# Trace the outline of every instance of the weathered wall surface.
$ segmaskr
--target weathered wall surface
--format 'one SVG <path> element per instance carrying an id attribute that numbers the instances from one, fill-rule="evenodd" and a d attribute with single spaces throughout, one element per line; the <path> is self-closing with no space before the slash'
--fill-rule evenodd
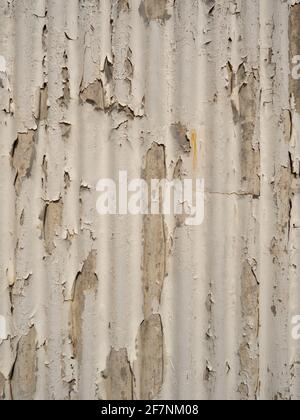
<path id="1" fill-rule="evenodd" d="M 300 81 L 291 76 L 292 57 L 300 55 L 300 4 L 295 0 L 0 0 L 0 315 L 6 331 L 0 339 L 0 399 L 300 399 L 300 343 L 291 337 L 291 319 L 300 313 Z M 127 170 L 131 179 L 200 177 L 205 179 L 205 217 L 202 226 L 186 226 L 184 216 L 98 216 L 96 184 L 100 178 L 118 179 L 119 170 Z"/>

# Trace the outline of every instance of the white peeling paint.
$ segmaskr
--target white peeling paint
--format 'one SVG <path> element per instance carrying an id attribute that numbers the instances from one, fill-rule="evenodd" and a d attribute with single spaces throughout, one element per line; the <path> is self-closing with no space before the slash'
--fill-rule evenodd
<path id="1" fill-rule="evenodd" d="M 0 311 L 0 399 L 22 398 L 33 399 L 106 399 L 116 397 L 171 399 L 300 399 L 300 341 L 293 338 L 293 322 L 300 313 L 300 90 L 291 87 L 289 50 L 293 44 L 293 56 L 300 55 L 296 6 L 299 0 L 15 0 L 0 0 Z M 96 183 L 103 178 L 118 179 L 119 171 L 127 171 L 129 179 L 182 179 L 205 179 L 205 212 L 202 226 L 186 226 L 185 217 L 98 216 Z M 294 25 L 288 22 L 292 9 Z"/>
<path id="2" fill-rule="evenodd" d="M 7 331 L 6 318 L 4 316 L 0 315 L 0 340 L 6 340 L 7 338 Z"/>
<path id="3" fill-rule="evenodd" d="M 0 56 L 0 72 L 5 73 L 6 71 L 6 62 L 5 58 L 1 55 Z"/>

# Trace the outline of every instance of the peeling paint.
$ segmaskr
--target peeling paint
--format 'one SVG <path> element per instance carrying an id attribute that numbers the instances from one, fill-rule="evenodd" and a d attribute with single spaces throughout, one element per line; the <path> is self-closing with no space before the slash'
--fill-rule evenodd
<path id="1" fill-rule="evenodd" d="M 299 0 L 219 0 L 184 1 L 176 0 L 51 1 L 0 0 L 0 307 L 7 329 L 0 339 L 0 400 L 160 399 L 167 400 L 300 400 L 300 344 L 291 334 L 290 320 L 300 313 L 300 216 L 300 119 Z M 96 208 L 97 196 L 96 185 L 100 179 L 113 178 L 126 169 L 129 178 L 181 180 L 201 176 L 205 182 L 205 214 L 202 226 L 186 226 L 186 215 L 98 216 Z"/>
<path id="2" fill-rule="evenodd" d="M 105 379 L 106 395 L 107 400 L 133 400 L 133 376 L 126 349 L 121 349 L 118 351 L 112 349 L 107 361 L 107 369 L 101 374 Z"/>
<path id="3" fill-rule="evenodd" d="M 146 318 L 158 308 L 161 296 L 162 289 L 166 272 L 166 244 L 167 238 L 166 228 L 163 215 L 148 215 L 144 217 L 143 230 L 143 245 L 144 249 L 143 264 L 143 282 L 144 304 L 144 313 Z M 154 143 L 147 153 L 144 174 L 144 178 L 150 186 L 151 179 L 165 179 L 166 172 L 165 155 L 165 147 Z"/>
<path id="4" fill-rule="evenodd" d="M 235 86 L 233 92 L 233 96 L 232 105 L 235 122 L 241 131 L 241 147 L 240 151 L 241 173 L 241 188 L 243 193 L 251 194 L 256 197 L 260 195 L 260 153 L 259 144 L 255 142 L 254 136 L 257 123 L 259 92 L 259 83 L 258 76 L 253 72 L 247 74 L 244 65 L 241 65 L 234 79 Z"/>
<path id="5" fill-rule="evenodd" d="M 0 372 L 0 401 L 3 400 L 4 400 L 4 396 L 5 384 L 6 380 L 5 382 L 5 378 Z"/>
<path id="6" fill-rule="evenodd" d="M 20 193 L 21 188 L 23 179 L 30 176 L 31 170 L 35 156 L 35 132 L 32 130 L 27 133 L 19 133 L 18 137 L 13 146 L 12 153 L 11 151 L 12 159 L 12 164 L 15 171 L 15 179 L 14 183 L 16 188 L 17 193 Z"/>
<path id="7" fill-rule="evenodd" d="M 40 90 L 40 102 L 38 119 L 41 121 L 43 121 L 47 120 L 48 116 L 48 86 L 46 85 L 41 89 Z"/>
<path id="8" fill-rule="evenodd" d="M 36 343 L 36 331 L 35 327 L 31 327 L 27 335 L 21 337 L 18 344 L 16 360 L 14 366 L 11 381 L 12 395 L 14 400 L 33 400 L 35 395 L 37 383 L 37 366 Z"/>
<path id="9" fill-rule="evenodd" d="M 6 61 L 4 57 L 0 55 L 0 72 L 5 73 L 6 71 Z"/>
<path id="10" fill-rule="evenodd" d="M 63 67 L 62 72 L 62 79 L 63 89 L 63 93 L 59 100 L 60 104 L 65 107 L 67 108 L 69 104 L 71 99 L 70 92 L 70 84 L 69 79 L 70 81 L 70 76 L 69 71 L 67 67 Z"/>
<path id="11" fill-rule="evenodd" d="M 243 321 L 243 337 L 239 352 L 241 366 L 241 370 L 240 374 L 241 378 L 241 382 L 239 386 L 239 390 L 242 398 L 249 400 L 255 400 L 257 396 L 259 377 L 259 353 L 258 340 L 259 318 L 259 286 L 250 264 L 245 261 L 243 268 L 241 279 L 241 302 Z"/>
<path id="12" fill-rule="evenodd" d="M 130 8 L 129 1 L 130 0 L 118 0 L 118 10 L 119 14 L 121 12 L 128 12 Z"/>
<path id="13" fill-rule="evenodd" d="M 178 122 L 179 123 L 172 124 L 170 128 L 171 132 L 172 135 L 174 139 L 178 144 L 182 148 L 183 152 L 188 153 L 191 151 L 191 146 L 190 141 L 188 135 L 188 131 L 187 127 Z"/>
<path id="14" fill-rule="evenodd" d="M 136 379 L 135 392 L 138 399 L 147 400 L 151 400 L 157 397 L 163 384 L 164 370 L 164 359 L 163 330 L 160 315 L 156 314 L 153 314 L 141 324 L 140 330 L 137 340 L 137 361 L 135 367 L 135 377 Z"/>
<path id="15" fill-rule="evenodd" d="M 104 110 L 105 106 L 105 101 L 103 85 L 101 80 L 96 80 L 96 81 L 90 84 L 87 88 L 83 89 L 80 96 L 82 100 L 83 101 L 88 103 L 92 105 L 98 110 Z"/>
<path id="16" fill-rule="evenodd" d="M 75 356 L 80 361 L 82 354 L 83 347 L 82 338 L 82 325 L 85 306 L 85 302 L 87 295 L 95 295 L 97 292 L 98 282 L 98 278 L 96 274 L 96 251 L 92 251 L 83 265 L 83 267 L 76 277 L 73 289 L 72 312 L 72 342 Z"/>
<path id="17" fill-rule="evenodd" d="M 48 254 L 52 254 L 56 247 L 55 243 L 55 239 L 59 237 L 59 231 L 61 224 L 62 216 L 63 204 L 61 200 L 57 201 L 46 204 L 44 214 L 44 223 L 43 228 L 45 247 Z"/>
<path id="18" fill-rule="evenodd" d="M 300 29 L 300 4 L 296 4 L 291 7 L 289 17 L 289 50 L 290 56 L 289 54 L 291 66 L 293 66 L 293 57 L 300 55 L 299 47 Z M 299 80 L 293 78 L 292 70 L 291 68 L 290 77 L 290 93 L 293 97 L 295 102 L 297 112 L 300 113 L 300 87 Z"/>
<path id="19" fill-rule="evenodd" d="M 167 0 L 142 0 L 139 10 L 140 14 L 143 18 L 146 24 L 147 23 L 148 23 L 152 20 L 158 20 L 164 22 L 170 18 L 170 15 L 168 14 L 167 7 Z"/>

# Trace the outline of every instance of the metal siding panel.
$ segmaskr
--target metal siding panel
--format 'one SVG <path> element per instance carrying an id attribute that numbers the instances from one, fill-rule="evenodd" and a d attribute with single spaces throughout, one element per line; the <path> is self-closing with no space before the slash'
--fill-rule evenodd
<path id="1" fill-rule="evenodd" d="M 0 399 L 300 399 L 300 341 L 292 337 L 293 322 L 300 313 L 299 260 L 299 132 L 299 81 L 292 71 L 294 57 L 299 54 L 300 5 L 298 0 L 53 0 L 0 0 L 0 335 Z M 205 216 L 201 226 L 187 226 L 185 215 L 120 215 L 102 216 L 97 213 L 98 180 L 108 178 L 118 181 L 119 171 L 127 171 L 129 179 L 205 179 Z"/>

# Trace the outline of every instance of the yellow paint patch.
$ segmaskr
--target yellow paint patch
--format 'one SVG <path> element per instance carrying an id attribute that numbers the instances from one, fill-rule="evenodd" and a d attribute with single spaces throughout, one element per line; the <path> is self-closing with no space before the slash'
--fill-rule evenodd
<path id="1" fill-rule="evenodd" d="M 197 168 L 198 160 L 198 149 L 197 138 L 197 134 L 195 130 L 192 130 L 191 137 L 191 144 L 193 156 L 193 169 L 195 169 Z"/>

